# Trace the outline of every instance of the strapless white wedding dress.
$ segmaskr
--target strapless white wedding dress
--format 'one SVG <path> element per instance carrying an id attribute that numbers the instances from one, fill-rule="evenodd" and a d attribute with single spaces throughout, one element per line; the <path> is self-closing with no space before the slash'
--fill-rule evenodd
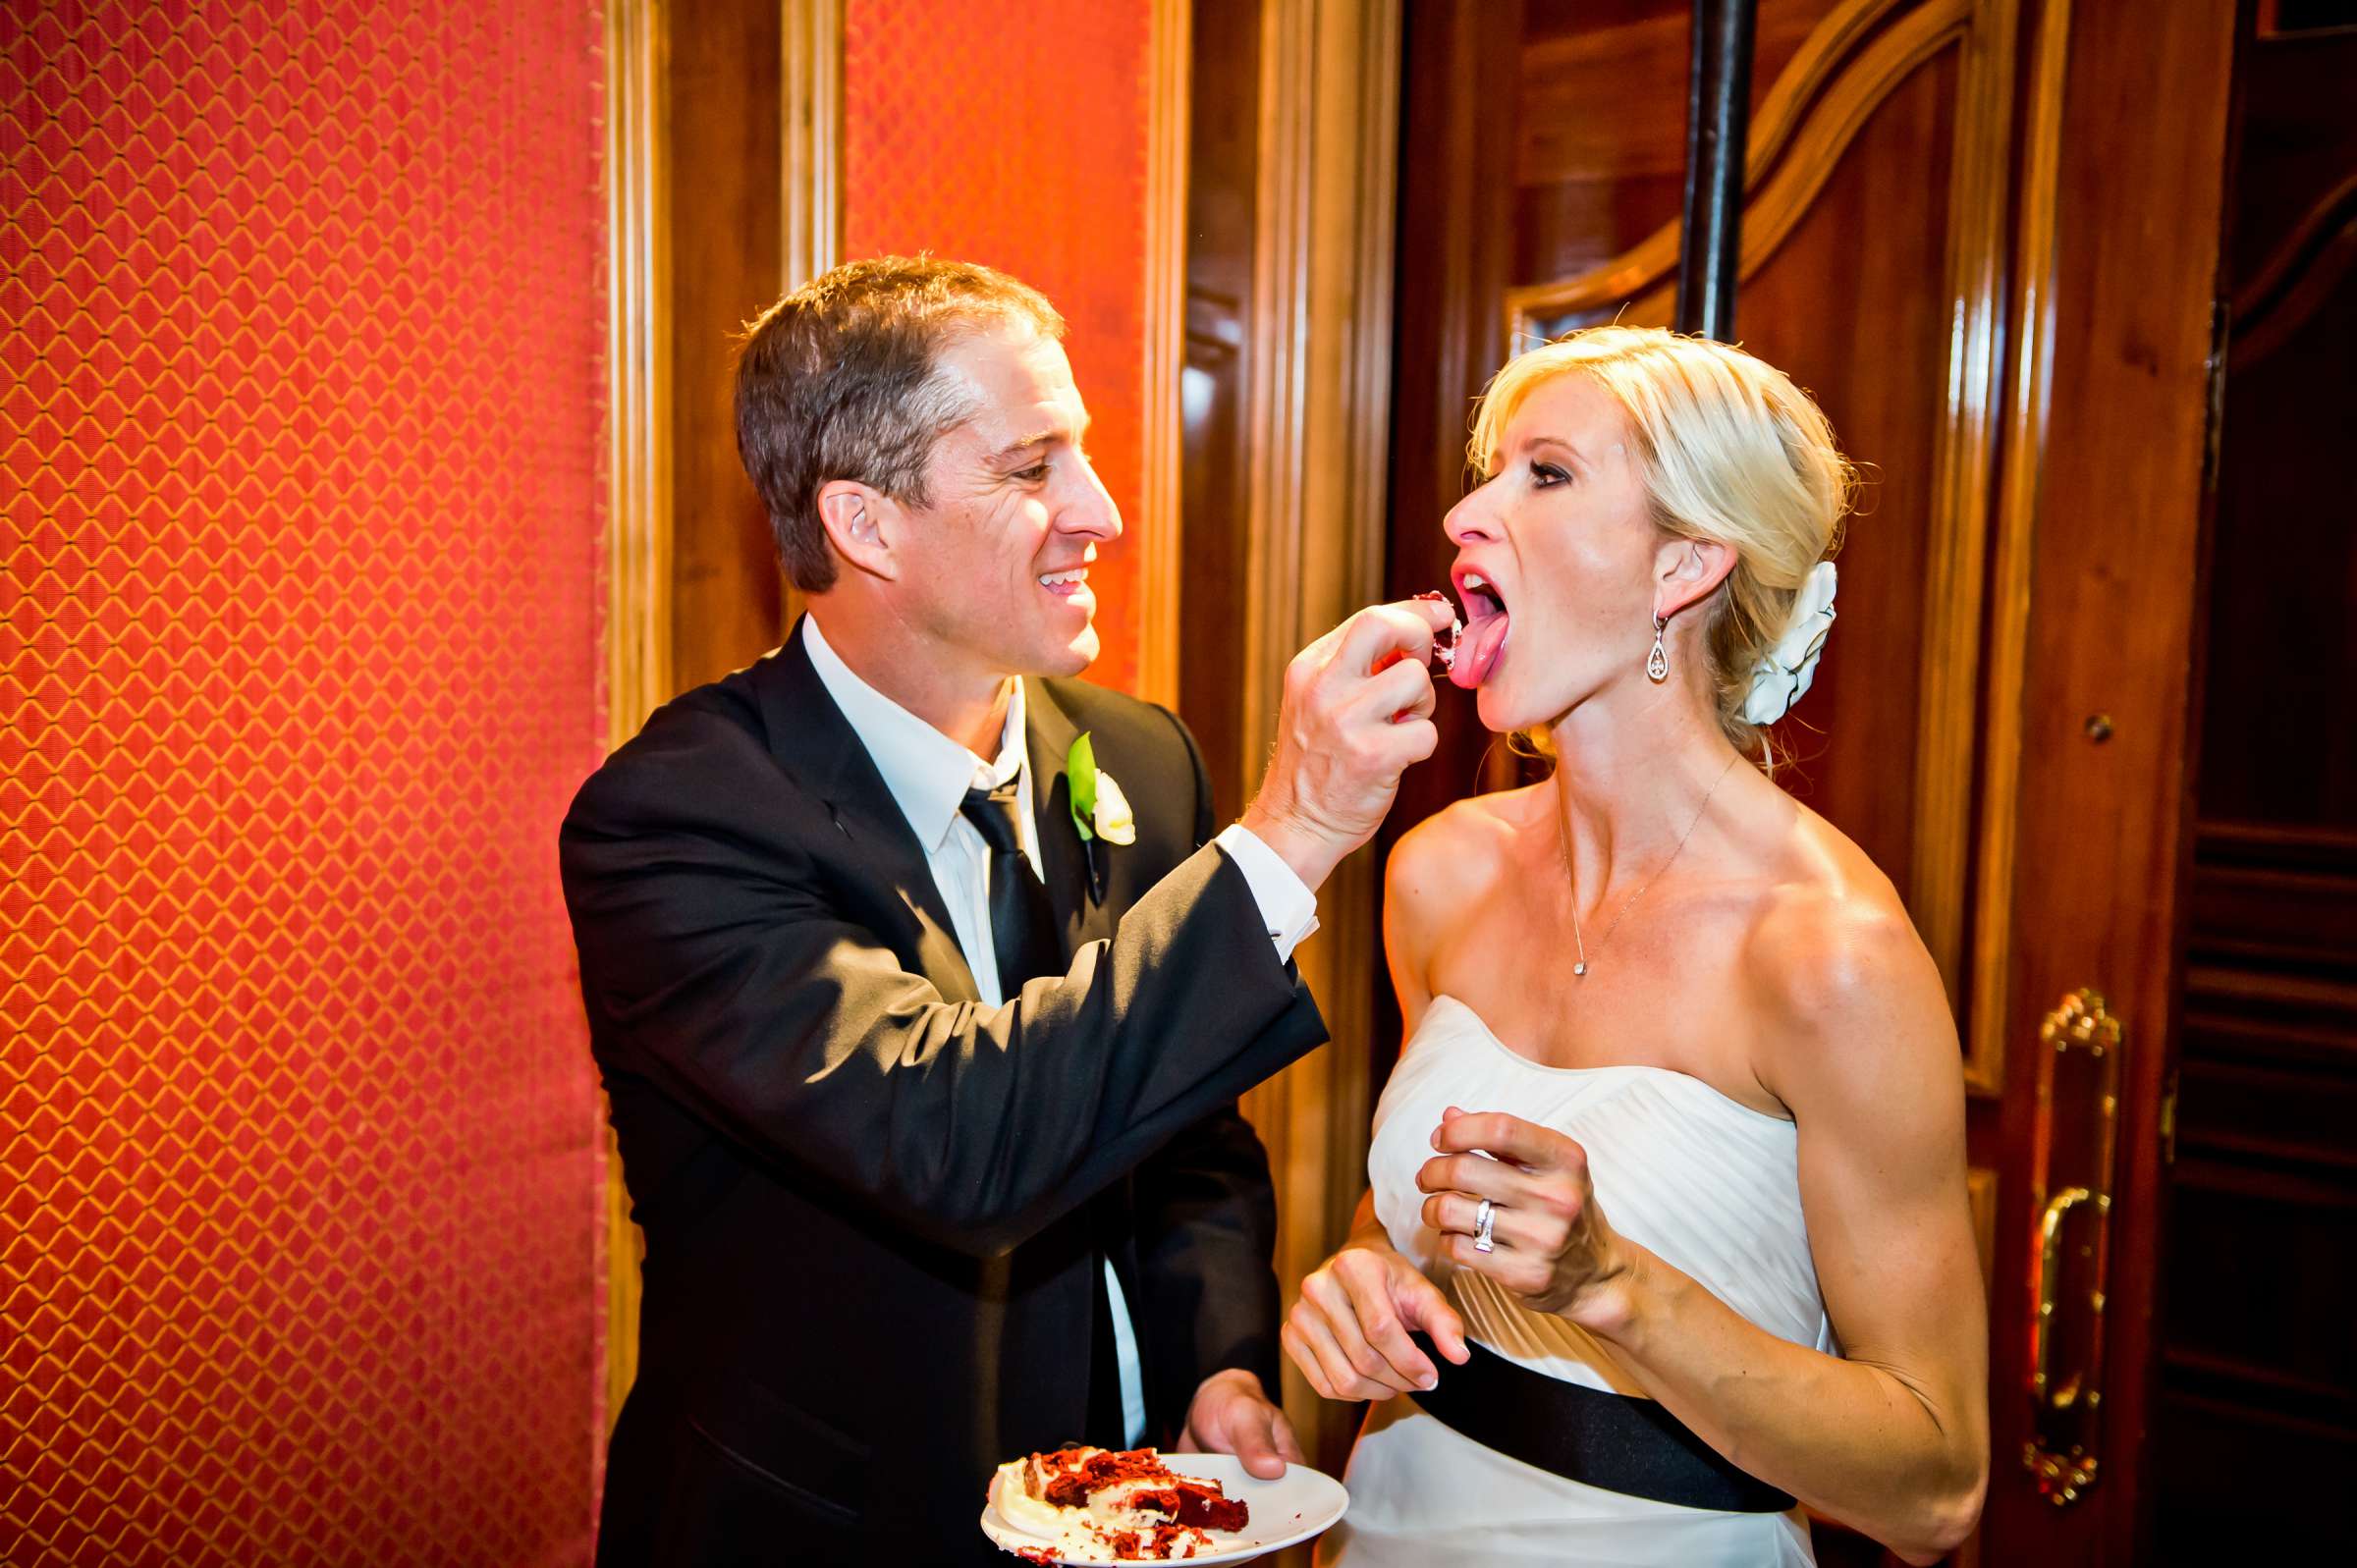
<path id="1" fill-rule="evenodd" d="M 1376 1109 L 1369 1166 L 1377 1213 L 1395 1245 L 1445 1289 L 1465 1320 L 1469 1337 L 1527 1369 L 1590 1387 L 1642 1394 L 1602 1344 L 1562 1318 L 1531 1311 L 1485 1276 L 1459 1272 L 1435 1254 L 1436 1235 L 1422 1224 L 1416 1177 L 1445 1108 L 1508 1111 L 1570 1135 L 1587 1149 L 1598 1204 L 1615 1228 L 1681 1270 L 1753 1324 L 1788 1340 L 1831 1352 L 1836 1347 L 1818 1286 L 1800 1200 L 1794 1124 L 1745 1108 L 1690 1075 L 1642 1064 L 1558 1070 L 1514 1054 L 1461 1001 L 1435 998 L 1408 1043 Z M 1345 1568 L 1502 1568 L 1506 1565 L 1580 1565 L 1584 1568 L 1784 1568 L 1815 1563 L 1803 1515 L 1715 1512 L 1610 1492 L 1525 1464 L 1467 1438 L 1401 1397 L 1374 1407 L 1348 1463 L 1348 1517 L 1320 1542 L 1318 1563 Z"/>

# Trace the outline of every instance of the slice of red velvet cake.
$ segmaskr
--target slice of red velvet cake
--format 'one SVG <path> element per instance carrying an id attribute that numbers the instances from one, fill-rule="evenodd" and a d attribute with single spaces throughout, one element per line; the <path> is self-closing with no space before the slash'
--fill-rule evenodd
<path id="1" fill-rule="evenodd" d="M 1217 1548 L 1208 1532 L 1235 1533 L 1247 1527 L 1250 1509 L 1242 1500 L 1226 1497 L 1221 1484 L 1171 1472 L 1156 1449 L 1118 1451 L 1078 1447 L 1041 1453 L 1002 1466 L 992 1490 L 1002 1518 L 1016 1529 L 1083 1550 L 1099 1551 L 1118 1560 L 1182 1560 Z"/>

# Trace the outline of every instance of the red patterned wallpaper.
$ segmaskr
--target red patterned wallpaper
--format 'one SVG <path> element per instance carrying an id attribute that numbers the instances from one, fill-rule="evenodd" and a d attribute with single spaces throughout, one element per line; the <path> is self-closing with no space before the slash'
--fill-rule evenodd
<path id="1" fill-rule="evenodd" d="M 1068 319 L 1067 349 L 1093 418 L 1090 451 L 1128 529 L 1094 569 L 1104 652 L 1089 678 L 1132 690 L 1137 676 L 1136 561 L 1144 397 L 1144 282 L 1150 0 L 1026 0 L 1022 5 L 977 5 L 968 0 L 846 0 L 844 81 L 844 239 L 847 257 L 924 250 L 997 265 L 1042 290 Z"/>
<path id="2" fill-rule="evenodd" d="M 556 822 L 602 742 L 596 622 L 602 497 L 602 30 L 594 0 L 11 3 L 0 15 L 0 1562 L 61 1564 L 534 1564 L 587 1561 L 602 1382 L 600 1127 L 554 864 Z"/>

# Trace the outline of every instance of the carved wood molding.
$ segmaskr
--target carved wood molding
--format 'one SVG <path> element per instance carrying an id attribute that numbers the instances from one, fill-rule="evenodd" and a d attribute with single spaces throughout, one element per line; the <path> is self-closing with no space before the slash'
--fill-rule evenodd
<path id="1" fill-rule="evenodd" d="M 1995 1097 L 2003 1089 L 2015 876 L 2034 537 L 2045 456 L 2055 333 L 2053 306 L 2057 278 L 2057 208 L 2064 94 L 2071 25 L 2071 0 L 2048 0 L 2039 18 L 2026 87 L 2025 142 L 2016 207 L 2010 382 L 1993 545 L 1986 665 L 1987 707 L 1979 746 L 1981 796 L 1966 1048 L 1966 1084 L 1972 1093 Z"/>
<path id="2" fill-rule="evenodd" d="M 2265 358 L 2286 344 L 2321 306 L 2330 298 L 2342 276 L 2357 265 L 2357 176 L 2352 176 L 2327 193 L 2307 212 L 2247 286 L 2235 292 L 2230 305 L 2229 370 L 2238 372 Z"/>
<path id="3" fill-rule="evenodd" d="M 1179 601 L 1183 556 L 1183 514 L 1179 496 L 1184 445 L 1180 391 L 1185 355 L 1185 321 L 1191 4 L 1186 0 L 1152 0 L 1149 38 L 1144 294 L 1144 378 L 1140 520 L 1143 531 L 1138 566 L 1138 695 L 1175 708 L 1178 698 Z"/>
<path id="4" fill-rule="evenodd" d="M 780 106 L 782 142 L 782 293 L 796 289 L 830 270 L 842 259 L 844 0 L 781 0 Z M 781 584 L 779 636 L 781 641 L 804 606 L 800 592 L 789 579 Z"/>
<path id="5" fill-rule="evenodd" d="M 781 112 L 784 140 L 782 200 L 784 276 L 783 291 L 792 292 L 833 268 L 841 258 L 843 120 L 843 0 L 782 0 Z"/>
<path id="6" fill-rule="evenodd" d="M 1977 1254 L 1986 1287 L 1994 1281 L 1999 1184 L 2001 1172 L 1997 1167 L 1974 1165 L 1967 1169 L 1967 1198 L 1970 1211 Z"/>
<path id="7" fill-rule="evenodd" d="M 1285 669 L 1297 648 L 1381 593 L 1388 456 L 1393 245 L 1401 15 L 1398 0 L 1263 0 L 1254 274 L 1243 437 L 1248 502 L 1241 730 L 1248 795 L 1274 732 Z M 1244 1108 L 1269 1148 L 1280 1207 L 1279 1280 L 1289 1293 L 1341 1236 L 1361 1189 L 1370 1111 L 1367 1042 L 1375 942 L 1375 870 L 1364 851 L 1344 863 L 1320 892 L 1321 931 L 1297 955 L 1336 1042 L 1247 1094 Z M 1347 1410 L 1321 1402 L 1288 1364 L 1284 1402 L 1310 1444 L 1346 1439 Z"/>
<path id="8" fill-rule="evenodd" d="M 1954 1005 L 1963 1006 L 1970 1026 L 1967 921 L 1973 853 L 1971 831 L 1977 755 L 1982 742 L 1978 720 L 1991 511 L 2002 416 L 2005 251 L 2013 171 L 2012 141 L 2018 0 L 1976 0 L 1962 34 L 1946 270 L 1951 333 L 1946 415 L 1938 425 L 1926 567 L 1908 906 Z"/>
<path id="9" fill-rule="evenodd" d="M 671 357 L 668 337 L 669 253 L 664 167 L 666 9 L 661 0 L 613 0 L 606 11 L 609 343 L 608 425 L 610 484 L 606 565 L 606 695 L 609 743 L 619 747 L 671 693 Z M 629 1203 L 609 1123 L 607 1138 L 606 1317 L 607 1421 L 609 1429 L 634 1377 L 637 1349 L 640 1239 L 629 1217 Z"/>
<path id="10" fill-rule="evenodd" d="M 666 9 L 661 0 L 617 0 L 608 9 L 609 375 L 610 513 L 608 521 L 607 695 L 609 741 L 617 746 L 631 735 L 669 692 L 671 504 L 668 201 L 664 179 L 663 89 Z"/>
<path id="11" fill-rule="evenodd" d="M 1880 32 L 1876 30 L 1899 0 L 1850 0 L 1813 30 L 1762 103 L 1746 164 L 1746 196 L 1740 273 L 1748 278 L 1772 256 L 1808 209 L 1841 156 L 1874 112 L 1907 78 L 1973 27 L 1976 0 L 1928 0 Z M 1507 290 L 1506 297 L 1507 343 L 1517 345 L 1539 334 L 1543 320 L 1606 309 L 1649 294 L 1673 277 L 1682 225 L 1673 219 L 1621 255 L 1576 277 Z M 1649 298 L 1630 319 L 1668 318 Z"/>

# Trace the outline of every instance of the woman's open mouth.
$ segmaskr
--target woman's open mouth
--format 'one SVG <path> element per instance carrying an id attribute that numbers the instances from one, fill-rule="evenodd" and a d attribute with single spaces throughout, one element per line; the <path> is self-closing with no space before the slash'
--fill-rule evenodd
<path id="1" fill-rule="evenodd" d="M 1453 576 L 1466 626 L 1458 641 L 1450 679 L 1460 688 L 1471 689 L 1483 683 L 1495 670 L 1510 631 L 1510 616 L 1497 588 L 1479 573 L 1459 568 Z"/>

